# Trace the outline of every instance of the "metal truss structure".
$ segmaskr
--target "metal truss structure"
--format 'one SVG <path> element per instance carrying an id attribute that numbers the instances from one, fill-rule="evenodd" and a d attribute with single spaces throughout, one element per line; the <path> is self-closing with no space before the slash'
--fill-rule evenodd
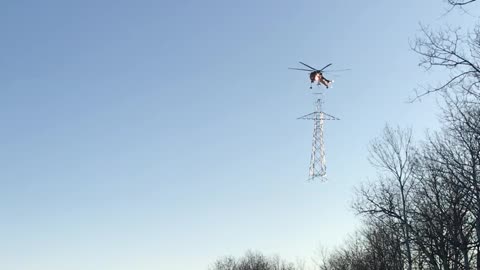
<path id="1" fill-rule="evenodd" d="M 327 180 L 326 173 L 325 146 L 324 148 L 323 132 L 324 120 L 341 120 L 322 111 L 322 106 L 323 102 L 321 97 L 316 100 L 316 111 L 298 118 L 298 119 L 309 120 L 314 120 L 314 129 L 313 136 L 312 149 L 309 172 L 309 180 L 311 181 L 317 179 L 323 182 Z"/>

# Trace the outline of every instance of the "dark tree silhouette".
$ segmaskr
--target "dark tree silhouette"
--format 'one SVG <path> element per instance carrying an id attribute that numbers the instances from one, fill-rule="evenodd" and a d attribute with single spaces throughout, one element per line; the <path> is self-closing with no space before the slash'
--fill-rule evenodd
<path id="1" fill-rule="evenodd" d="M 429 268 L 438 269 L 469 269 L 472 264 L 471 257 L 472 252 L 473 220 L 470 210 L 472 205 L 466 190 L 458 184 L 457 175 L 452 174 L 447 164 L 453 162 L 453 153 L 455 146 L 447 135 L 437 133 L 434 138 L 430 138 L 423 151 L 419 167 L 416 176 L 418 180 L 414 202 L 415 209 L 413 217 L 416 235 L 415 242 L 421 249 L 428 261 Z"/>

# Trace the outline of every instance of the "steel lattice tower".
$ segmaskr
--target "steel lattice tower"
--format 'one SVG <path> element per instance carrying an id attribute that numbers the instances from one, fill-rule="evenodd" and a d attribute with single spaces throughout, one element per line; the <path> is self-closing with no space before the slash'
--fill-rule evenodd
<path id="1" fill-rule="evenodd" d="M 323 136 L 323 130 L 324 120 L 339 120 L 339 119 L 326 113 L 322 111 L 322 106 L 323 102 L 321 97 L 316 100 L 316 111 L 298 118 L 299 119 L 310 120 L 314 120 L 314 128 L 313 137 L 311 158 L 310 163 L 309 176 L 309 180 L 313 180 L 318 179 L 321 181 L 326 181 L 326 169 L 325 152 Z"/>

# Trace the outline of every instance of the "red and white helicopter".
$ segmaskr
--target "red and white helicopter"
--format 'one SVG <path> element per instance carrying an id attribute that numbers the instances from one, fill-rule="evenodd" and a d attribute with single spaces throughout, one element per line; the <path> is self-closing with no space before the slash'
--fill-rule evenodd
<path id="1" fill-rule="evenodd" d="M 290 68 L 288 69 L 306 71 L 310 72 L 310 77 L 311 83 L 312 85 L 315 81 L 318 85 L 323 84 L 327 89 L 330 87 L 333 82 L 333 80 L 328 80 L 328 79 L 324 77 L 323 73 L 328 72 L 334 72 L 333 70 L 327 71 L 325 71 L 326 68 L 332 65 L 332 63 L 329 64 L 325 66 L 321 69 L 317 69 L 302 62 L 298 62 L 301 64 L 309 68 L 310 69 L 300 68 Z M 350 69 L 346 69 L 342 70 L 336 70 L 335 71 L 344 71 L 348 70 Z M 310 86 L 310 89 L 312 89 L 312 86 Z"/>

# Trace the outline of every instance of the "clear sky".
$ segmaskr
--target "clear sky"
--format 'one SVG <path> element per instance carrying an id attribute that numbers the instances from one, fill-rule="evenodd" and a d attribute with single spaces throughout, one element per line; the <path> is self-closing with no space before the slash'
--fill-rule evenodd
<path id="1" fill-rule="evenodd" d="M 439 78 L 417 67 L 418 57 L 410 50 L 409 43 L 418 32 L 420 22 L 432 24 L 472 25 L 476 18 L 456 11 L 442 17 L 447 7 L 442 0 L 364 1 L 301 1 L 243 0 L 126 1 L 2 0 L 0 4 L 0 265 L 1 270 L 193 270 L 204 269 L 221 255 L 238 256 L 251 249 L 293 260 L 311 257 L 319 244 L 329 247 L 340 245 L 359 223 L 350 208 L 354 186 L 376 175 L 366 160 L 368 142 L 379 133 L 386 122 L 413 127 L 418 135 L 436 126 L 436 105 L 434 97 L 412 105 L 405 102 L 420 82 Z M 343 120 L 326 123 L 325 132 L 329 183 L 307 182 L 313 123 L 295 118 L 313 111 L 313 98 L 306 73 L 288 70 L 287 66 L 298 66 L 297 60 L 319 67 L 333 61 L 333 68 L 352 68 L 335 79 L 334 87 L 327 91 L 325 111 Z M 475 4 L 468 10 L 480 15 Z"/>

